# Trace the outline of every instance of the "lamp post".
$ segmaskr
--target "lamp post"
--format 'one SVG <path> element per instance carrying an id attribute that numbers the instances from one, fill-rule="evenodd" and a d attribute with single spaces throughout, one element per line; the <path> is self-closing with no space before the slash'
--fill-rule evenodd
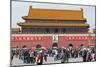
<path id="1" fill-rule="evenodd" d="M 91 44 L 91 32 L 89 32 L 88 35 L 88 46 L 92 45 Z"/>

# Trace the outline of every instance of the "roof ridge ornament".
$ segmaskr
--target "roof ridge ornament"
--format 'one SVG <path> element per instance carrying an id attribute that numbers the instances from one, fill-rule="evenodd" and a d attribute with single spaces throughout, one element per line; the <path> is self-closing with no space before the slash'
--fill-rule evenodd
<path id="1" fill-rule="evenodd" d="M 28 7 L 31 9 L 32 9 L 32 6 Z"/>
<path id="2" fill-rule="evenodd" d="M 82 19 L 84 17 L 83 14 L 83 8 L 80 8 L 82 13 Z"/>

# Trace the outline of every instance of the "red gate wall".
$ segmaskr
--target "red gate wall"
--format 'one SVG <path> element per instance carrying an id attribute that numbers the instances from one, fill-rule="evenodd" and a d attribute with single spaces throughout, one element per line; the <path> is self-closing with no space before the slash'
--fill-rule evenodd
<path id="1" fill-rule="evenodd" d="M 31 47 L 36 47 L 37 44 L 39 44 L 43 46 L 44 47 L 48 48 L 52 47 L 52 36 L 12 36 L 11 45 L 11 47 L 20 47 L 24 46 Z M 58 47 L 65 47 L 69 45 L 70 43 L 73 44 L 74 47 L 79 46 L 82 44 L 85 44 L 83 45 L 88 46 L 90 42 L 91 45 L 95 45 L 96 39 L 96 37 L 94 36 L 88 37 L 90 36 L 58 36 Z"/>
<path id="2" fill-rule="evenodd" d="M 50 48 L 52 44 L 52 36 L 12 36 L 11 48 L 12 47 L 20 47 L 24 46 L 31 47 L 36 47 L 37 44 L 39 44 L 43 46 L 43 47 Z"/>
<path id="3" fill-rule="evenodd" d="M 73 44 L 74 47 L 81 46 L 79 45 L 83 44 L 87 47 L 89 44 L 94 45 L 95 45 L 95 36 L 90 36 L 92 37 L 86 36 L 59 36 L 58 41 L 58 47 L 66 47 L 70 44 Z"/>

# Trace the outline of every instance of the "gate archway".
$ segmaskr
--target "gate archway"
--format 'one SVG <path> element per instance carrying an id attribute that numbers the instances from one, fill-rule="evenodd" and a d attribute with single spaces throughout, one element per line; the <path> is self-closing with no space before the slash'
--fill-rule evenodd
<path id="1" fill-rule="evenodd" d="M 57 44 L 56 42 L 52 44 L 52 47 L 58 47 L 58 42 Z"/>

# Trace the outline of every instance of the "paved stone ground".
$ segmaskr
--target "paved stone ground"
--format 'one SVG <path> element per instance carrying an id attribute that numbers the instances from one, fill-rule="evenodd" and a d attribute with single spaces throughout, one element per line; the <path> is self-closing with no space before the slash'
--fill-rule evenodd
<path id="1" fill-rule="evenodd" d="M 23 63 L 23 61 L 15 57 L 14 56 L 14 60 L 13 58 L 11 65 L 13 66 L 22 65 L 36 65 L 36 63 L 34 64 L 29 64 Z M 47 61 L 46 63 L 45 60 L 43 64 L 52 64 L 57 63 L 61 63 L 61 60 L 54 61 L 54 58 L 53 57 L 49 57 L 48 56 Z M 70 64 L 72 62 L 82 62 L 83 59 L 80 57 L 78 58 L 70 58 L 69 60 Z"/>

